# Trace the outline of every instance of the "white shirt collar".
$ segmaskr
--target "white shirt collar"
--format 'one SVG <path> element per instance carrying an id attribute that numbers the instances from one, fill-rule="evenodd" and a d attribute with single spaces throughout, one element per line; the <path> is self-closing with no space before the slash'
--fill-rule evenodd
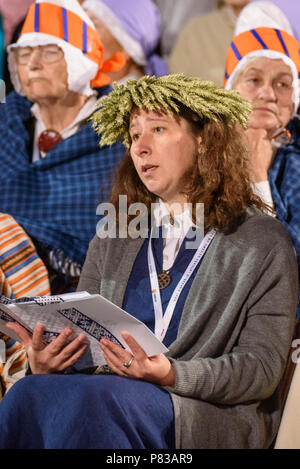
<path id="1" fill-rule="evenodd" d="M 181 245 L 191 227 L 196 227 L 191 218 L 190 210 L 186 209 L 181 213 L 174 216 L 174 224 L 171 223 L 170 213 L 165 203 L 160 199 L 158 199 L 155 207 L 153 213 L 156 226 L 164 226 L 163 235 L 163 269 L 167 270 L 171 268 L 179 251 Z"/>
<path id="2" fill-rule="evenodd" d="M 176 228 L 181 228 L 186 226 L 188 230 L 191 226 L 195 226 L 195 224 L 193 223 L 190 211 L 188 208 L 181 213 L 177 214 L 173 217 L 171 216 L 169 211 L 165 203 L 164 203 L 160 197 L 157 202 L 153 212 L 155 221 L 157 226 L 167 225 L 173 228 L 178 227 Z M 174 224 L 171 223 L 172 219 L 174 220 Z"/>

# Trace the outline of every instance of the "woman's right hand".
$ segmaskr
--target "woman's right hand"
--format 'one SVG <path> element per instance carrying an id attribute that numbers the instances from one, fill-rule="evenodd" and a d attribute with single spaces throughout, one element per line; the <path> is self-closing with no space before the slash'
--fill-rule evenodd
<path id="1" fill-rule="evenodd" d="M 250 168 L 252 173 L 253 181 L 256 183 L 268 180 L 268 171 L 270 167 L 274 153 L 269 135 L 266 129 L 260 129 L 248 128 L 245 132 L 246 134 L 248 146 L 250 153 Z"/>
<path id="2" fill-rule="evenodd" d="M 31 372 L 34 374 L 46 374 L 60 372 L 73 365 L 84 352 L 87 346 L 84 342 L 85 338 L 85 334 L 81 334 L 69 343 L 69 339 L 73 331 L 69 328 L 64 329 L 57 338 L 53 340 L 50 344 L 45 345 L 42 338 L 44 329 L 43 324 L 37 324 L 31 336 L 26 329 L 16 323 L 11 322 L 6 324 L 8 328 L 9 328 L 17 334 L 24 346 L 28 356 Z"/>

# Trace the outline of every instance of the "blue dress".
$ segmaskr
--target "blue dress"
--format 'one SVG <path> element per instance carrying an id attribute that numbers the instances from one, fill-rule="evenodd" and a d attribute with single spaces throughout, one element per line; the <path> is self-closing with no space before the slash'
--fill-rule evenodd
<path id="1" fill-rule="evenodd" d="M 300 192 L 299 188 L 300 174 L 300 121 L 299 117 L 295 117 L 291 121 L 288 126 L 293 138 L 293 143 L 278 150 L 269 170 L 268 176 L 277 217 L 287 229 L 290 235 L 296 252 L 299 274 L 300 278 Z M 299 288 L 297 314 L 298 321 L 300 319 L 300 286 Z"/>
<path id="2" fill-rule="evenodd" d="M 121 377 L 116 375 L 87 375 L 81 374 L 67 375 L 55 374 L 53 375 L 31 375 L 20 380 L 10 389 L 0 404 L 0 448 L 74 449 L 175 449 L 175 436 L 173 407 L 170 394 L 161 387 L 139 380 Z M 153 330 L 154 326 L 154 315 L 148 271 L 147 258 L 148 239 L 146 239 L 135 261 L 124 297 L 123 308 L 144 322 Z M 161 292 L 164 310 L 177 283 L 193 256 L 194 250 L 185 250 L 183 243 L 174 263 L 171 273 L 173 279 L 170 285 Z M 177 304 L 168 332 L 165 337 L 164 342 L 167 346 L 175 340 L 183 306 L 191 284 L 196 273 L 197 267 L 183 291 Z M 153 248 L 159 273 L 162 256 L 162 238 L 153 240 Z"/>

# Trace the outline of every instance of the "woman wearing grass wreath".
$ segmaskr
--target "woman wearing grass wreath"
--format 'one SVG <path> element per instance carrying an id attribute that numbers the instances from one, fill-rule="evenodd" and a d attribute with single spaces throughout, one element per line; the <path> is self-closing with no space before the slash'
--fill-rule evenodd
<path id="1" fill-rule="evenodd" d="M 287 232 L 280 222 L 262 212 L 267 208 L 253 192 L 248 174 L 248 164 L 241 127 L 246 125 L 250 105 L 235 92 L 218 89 L 209 83 L 178 74 L 160 78 L 145 77 L 138 81 L 129 80 L 126 86 L 115 87 L 94 116 L 95 126 L 102 134 L 101 145 L 123 140 L 128 147 L 128 152 L 119 170 L 110 199 L 118 211 L 118 196 L 127 195 L 129 205 L 135 202 L 143 203 L 150 214 L 151 203 L 158 203 L 160 210 L 154 212 L 154 224 L 158 226 L 159 237 L 153 237 L 153 225 L 144 238 L 131 236 L 128 228 L 128 237 L 95 237 L 90 244 L 78 289 L 101 294 L 144 322 L 169 349 L 167 353 L 148 357 L 139 343 L 124 330 L 123 337 L 131 352 L 103 338 L 100 342 L 107 364 L 105 368 L 97 368 L 92 375 L 74 373 L 75 362 L 85 349 L 84 337 L 80 336 L 67 344 L 70 330 L 66 329 L 48 347 L 42 344 L 42 325 L 37 325 L 32 338 L 22 327 L 10 324 L 27 348 L 32 375 L 22 378 L 6 395 L 0 407 L 0 448 L 104 448 L 108 449 L 219 448 L 266 448 L 271 445 L 279 425 L 280 409 L 278 386 L 284 370 L 291 341 L 297 298 L 297 271 L 295 255 Z M 204 237 L 198 247 L 187 248 L 187 239 L 197 235 L 200 228 L 194 209 L 196 203 L 204 203 Z M 163 237 L 163 230 L 168 228 L 170 233 L 180 226 L 180 236 Z M 183 211 L 185 202 L 193 203 L 191 211 Z"/>

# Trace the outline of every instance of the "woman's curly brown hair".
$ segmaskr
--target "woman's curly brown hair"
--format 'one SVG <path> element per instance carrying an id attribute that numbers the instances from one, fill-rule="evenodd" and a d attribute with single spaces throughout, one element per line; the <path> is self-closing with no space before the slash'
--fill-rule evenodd
<path id="1" fill-rule="evenodd" d="M 205 231 L 214 228 L 222 231 L 236 224 L 245 214 L 248 208 L 255 207 L 262 211 L 267 211 L 268 207 L 259 197 L 254 194 L 251 185 L 249 166 L 248 153 L 242 128 L 237 124 L 229 124 L 221 119 L 216 122 L 199 120 L 199 116 L 189 109 L 181 105 L 181 109 L 179 115 L 188 121 L 191 132 L 195 136 L 201 133 L 203 145 L 201 153 L 196 156 L 194 168 L 185 176 L 181 192 L 186 195 L 186 201 L 193 204 L 193 214 L 195 222 L 196 203 L 204 203 L 204 221 Z M 127 195 L 128 205 L 138 202 L 144 203 L 150 215 L 151 211 L 151 204 L 157 202 L 157 196 L 149 191 L 140 179 L 134 165 L 128 150 L 117 171 L 110 199 L 118 212 L 119 195 Z M 128 215 L 128 223 L 134 217 Z"/>

